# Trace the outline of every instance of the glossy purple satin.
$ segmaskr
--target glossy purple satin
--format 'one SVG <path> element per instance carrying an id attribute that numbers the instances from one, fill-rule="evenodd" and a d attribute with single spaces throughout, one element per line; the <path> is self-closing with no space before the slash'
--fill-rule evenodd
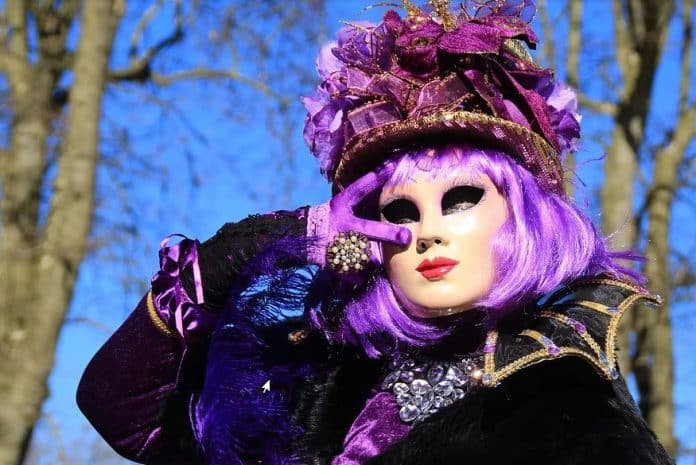
<path id="1" fill-rule="evenodd" d="M 190 239 L 180 234 L 173 234 L 164 238 L 160 244 L 159 256 L 160 264 L 160 270 L 155 273 L 151 281 L 153 300 L 155 308 L 162 320 L 185 340 L 197 339 L 209 335 L 215 327 L 218 316 L 199 307 L 204 302 L 203 289 L 198 259 L 198 251 L 199 241 Z M 195 302 L 189 297 L 181 281 L 181 273 L 186 267 L 191 267 L 194 279 L 196 298 Z M 167 246 L 168 241 L 175 236 L 184 238 L 177 244 L 172 246 Z"/>
<path id="2" fill-rule="evenodd" d="M 392 444 L 407 434 L 411 426 L 400 421 L 398 414 L 399 408 L 391 392 L 375 391 L 351 426 L 344 441 L 344 450 L 332 460 L 332 465 L 361 465 L 368 459 L 379 454 Z"/>

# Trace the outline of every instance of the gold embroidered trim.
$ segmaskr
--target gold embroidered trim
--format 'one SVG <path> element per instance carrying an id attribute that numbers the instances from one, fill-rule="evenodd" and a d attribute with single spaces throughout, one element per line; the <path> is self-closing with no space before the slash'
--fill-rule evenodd
<path id="1" fill-rule="evenodd" d="M 449 0 L 430 0 L 429 2 L 435 10 L 437 15 L 442 22 L 443 27 L 447 31 L 451 31 L 455 29 L 456 24 L 456 20 L 454 16 L 451 12 L 449 6 Z"/>
<path id="2" fill-rule="evenodd" d="M 607 278 L 593 278 L 574 283 L 556 294 L 554 300 L 564 297 L 579 287 L 590 285 L 609 285 L 619 287 L 632 293 L 626 297 L 615 307 L 592 301 L 582 300 L 570 300 L 561 304 L 565 307 L 579 305 L 606 315 L 610 316 L 605 337 L 603 344 L 597 343 L 587 331 L 575 331 L 590 347 L 594 354 L 576 347 L 556 346 L 552 339 L 538 331 L 530 329 L 522 330 L 516 335 L 530 337 L 545 347 L 509 363 L 499 369 L 495 366 L 495 350 L 486 351 L 484 358 L 484 386 L 495 386 L 503 380 L 521 369 L 545 360 L 549 360 L 570 355 L 578 356 L 589 362 L 605 379 L 612 380 L 617 376 L 615 347 L 618 325 L 622 316 L 629 307 L 639 299 L 643 299 L 659 305 L 662 301 L 659 296 L 651 295 L 644 289 L 634 285 L 620 281 Z M 548 310 L 540 312 L 540 317 L 551 318 L 573 327 L 573 320 L 565 315 Z M 486 347 L 496 346 L 498 342 L 498 331 L 491 331 L 487 334 Z"/>
<path id="3" fill-rule="evenodd" d="M 540 69 L 541 68 L 534 60 L 530 53 L 521 40 L 517 39 L 507 39 L 503 42 L 503 46 L 511 53 L 522 60 L 526 62 L 536 69 Z"/>
<path id="4" fill-rule="evenodd" d="M 518 333 L 518 335 L 528 337 L 534 340 L 545 348 L 550 354 L 550 350 L 552 347 L 558 349 L 558 348 L 552 340 L 539 332 L 535 330 L 530 329 L 526 329 Z"/>
<path id="5" fill-rule="evenodd" d="M 595 353 L 598 358 L 601 352 L 602 353 L 601 347 L 599 345 L 590 334 L 586 331 L 581 332 L 576 330 L 573 326 L 573 324 L 567 316 L 565 315 L 549 311 L 542 311 L 539 316 L 548 318 L 553 319 L 573 328 L 575 331 L 575 334 L 579 335 L 588 346 L 590 346 Z"/>
<path id="6" fill-rule="evenodd" d="M 422 135 L 429 131 L 452 132 L 467 131 L 479 134 L 486 134 L 500 141 L 507 140 L 506 135 L 511 133 L 519 137 L 520 144 L 513 153 L 526 167 L 539 170 L 547 185 L 555 185 L 562 190 L 563 171 L 559 156 L 549 142 L 535 132 L 515 122 L 481 113 L 469 111 L 443 111 L 421 117 L 402 120 L 384 124 L 353 136 L 347 143 L 334 175 L 335 182 L 339 187 L 347 185 L 355 179 L 343 177 L 355 175 L 346 166 L 356 164 L 359 158 L 363 166 L 365 161 L 377 162 L 376 157 L 384 157 L 391 152 L 380 145 L 380 151 L 375 150 L 377 145 L 390 140 L 407 138 L 416 134 Z"/>
<path id="7" fill-rule="evenodd" d="M 147 307 L 150 318 L 156 328 L 161 332 L 166 335 L 170 337 L 176 338 L 177 336 L 175 332 L 170 329 L 167 325 L 161 318 L 157 312 L 155 308 L 152 294 L 152 290 L 150 289 L 147 294 L 146 299 Z"/>
<path id="8" fill-rule="evenodd" d="M 403 7 L 407 12 L 409 16 L 416 16 L 420 14 L 421 14 L 421 10 L 412 3 L 411 1 L 407 0 L 401 0 L 401 2 Z"/>
<path id="9" fill-rule="evenodd" d="M 495 370 L 495 350 L 485 352 L 484 361 L 484 373 L 493 373 Z M 497 331 L 493 330 L 488 333 L 486 339 L 485 347 L 496 347 L 497 343 L 498 335 Z"/>
<path id="10" fill-rule="evenodd" d="M 564 302 L 564 305 L 573 304 L 582 306 L 604 314 L 611 316 L 615 315 L 619 310 L 619 306 L 613 307 L 604 305 L 593 301 L 581 300 L 571 300 L 573 301 Z"/>
<path id="11" fill-rule="evenodd" d="M 486 372 L 490 377 L 491 382 L 487 385 L 492 387 L 497 385 L 503 380 L 520 370 L 529 366 L 545 360 L 551 360 L 560 358 L 564 356 L 575 355 L 584 359 L 600 370 L 602 374 L 608 379 L 612 379 L 609 370 L 597 366 L 595 360 L 586 352 L 576 348 L 570 347 L 560 347 L 557 355 L 552 355 L 545 349 L 538 350 L 518 359 L 495 372 Z"/>

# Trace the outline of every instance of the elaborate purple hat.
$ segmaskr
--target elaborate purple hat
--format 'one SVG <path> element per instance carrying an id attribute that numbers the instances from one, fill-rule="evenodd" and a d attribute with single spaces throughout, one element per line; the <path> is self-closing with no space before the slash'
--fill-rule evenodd
<path id="1" fill-rule="evenodd" d="M 469 0 L 451 12 L 447 0 L 431 0 L 427 6 L 417 7 L 407 0 L 401 0 L 407 16 L 388 10 L 380 24 L 361 23 L 349 24 L 338 32 L 337 41 L 326 44 L 317 59 L 317 68 L 322 81 L 313 95 L 302 99 L 308 111 L 303 134 L 323 173 L 338 191 L 373 169 L 398 148 L 460 138 L 470 141 L 476 140 L 509 153 L 534 174 L 542 186 L 553 192 L 563 193 L 562 155 L 575 150 L 580 131 L 575 92 L 563 83 L 554 79 L 553 70 L 541 68 L 532 59 L 526 47 L 534 48 L 537 38 L 528 23 L 535 13 L 533 0 Z"/>

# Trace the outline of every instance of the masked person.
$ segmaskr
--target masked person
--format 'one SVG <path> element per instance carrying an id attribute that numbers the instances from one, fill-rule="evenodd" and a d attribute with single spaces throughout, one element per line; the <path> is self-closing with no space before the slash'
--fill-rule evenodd
<path id="1" fill-rule="evenodd" d="M 616 366 L 615 339 L 619 319 L 635 302 L 660 303 L 641 285 L 642 277 L 617 261 L 635 256 L 611 251 L 591 221 L 564 194 L 563 156 L 575 150 L 580 128 L 574 92 L 533 61 L 526 49 L 537 41 L 526 20 L 534 10 L 529 1 L 468 2 L 452 12 L 444 0 L 419 8 L 404 0 L 404 12 L 388 11 L 380 24 L 349 24 L 320 52 L 317 64 L 322 83 L 304 102 L 308 112 L 304 135 L 334 191 L 330 201 L 320 205 L 256 216 L 223 226 L 214 237 L 202 243 L 186 238 L 174 246 L 164 242 L 150 292 L 88 365 L 77 394 L 80 408 L 116 451 L 135 461 L 151 464 L 510 464 L 667 464 L 672 462 L 640 416 Z"/>

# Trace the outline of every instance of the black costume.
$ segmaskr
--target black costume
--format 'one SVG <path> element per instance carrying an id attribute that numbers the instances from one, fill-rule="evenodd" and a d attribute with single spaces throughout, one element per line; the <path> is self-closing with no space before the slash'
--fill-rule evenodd
<path id="1" fill-rule="evenodd" d="M 478 355 L 492 377 L 472 387 L 463 398 L 420 422 L 404 437 L 365 464 L 387 464 L 509 463 L 562 464 L 666 464 L 673 463 L 639 414 L 622 378 L 614 369 L 614 339 L 619 318 L 637 299 L 657 303 L 657 299 L 628 284 L 603 277 L 574 283 L 545 298 L 536 316 L 508 331 L 488 333 L 488 353 Z M 158 330 L 145 298 L 127 321 L 102 348 L 86 370 L 78 394 L 79 405 L 101 433 L 123 456 L 145 463 L 203 463 L 189 415 L 190 400 L 200 392 L 205 367 L 206 339 L 184 345 Z M 289 318 L 257 330 L 267 349 L 260 358 L 270 360 L 319 360 L 325 370 L 298 379 L 289 403 L 293 423 L 305 431 L 290 447 L 308 463 L 329 464 L 340 451 L 347 431 L 360 412 L 371 390 L 380 385 L 390 369 L 384 360 L 370 360 L 350 348 L 330 346 L 319 332 L 306 333 L 303 321 Z M 305 222 L 295 212 L 273 217 L 253 217 L 235 225 L 229 224 L 200 248 L 204 275 L 237 279 L 245 263 L 270 243 L 302 230 Z M 232 244 L 239 244 L 232 268 L 222 271 L 216 258 Z M 220 293 L 213 285 L 209 290 L 212 303 Z M 433 355 L 413 354 L 427 362 Z M 286 266 L 297 265 L 288 259 Z"/>

